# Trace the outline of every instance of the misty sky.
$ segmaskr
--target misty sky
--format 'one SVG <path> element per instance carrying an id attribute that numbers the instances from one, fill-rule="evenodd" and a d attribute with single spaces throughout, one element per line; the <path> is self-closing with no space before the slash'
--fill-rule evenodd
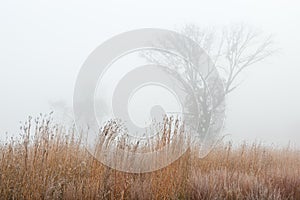
<path id="1" fill-rule="evenodd" d="M 75 81 L 81 65 L 93 49 L 110 37 L 125 31 L 141 28 L 164 28 L 171 29 L 178 28 L 187 23 L 194 23 L 200 26 L 219 26 L 240 23 L 244 23 L 258 28 L 267 34 L 273 34 L 276 45 L 280 51 L 262 63 L 257 64 L 245 71 L 243 84 L 227 98 L 227 116 L 224 134 L 231 134 L 227 138 L 236 141 L 248 140 L 285 145 L 290 141 L 300 147 L 300 66 L 299 62 L 300 42 L 300 1 L 259 0 L 235 1 L 231 0 L 213 1 L 189 1 L 159 0 L 144 1 L 138 0 L 115 1 L 41 0 L 8 0 L 0 3 L 0 122 L 1 141 L 5 138 L 5 132 L 18 134 L 19 121 L 24 121 L 28 115 L 36 115 L 41 112 L 45 113 L 50 111 L 49 102 L 63 100 L 71 106 Z"/>

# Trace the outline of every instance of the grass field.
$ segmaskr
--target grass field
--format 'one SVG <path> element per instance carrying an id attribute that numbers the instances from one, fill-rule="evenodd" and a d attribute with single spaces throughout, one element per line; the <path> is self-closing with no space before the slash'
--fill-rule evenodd
<path id="1" fill-rule="evenodd" d="M 0 147 L 0 199 L 273 199 L 300 199 L 300 152 L 289 148 L 269 148 L 256 144 L 244 144 L 234 148 L 231 143 L 219 144 L 209 155 L 202 159 L 198 159 L 192 151 L 188 151 L 178 160 L 167 167 L 151 173 L 137 174 L 123 173 L 104 166 L 87 152 L 74 137 L 74 128 L 67 129 L 57 125 L 53 125 L 50 118 L 43 117 L 39 119 L 31 120 L 21 127 L 22 133 L 19 139 L 10 139 Z"/>

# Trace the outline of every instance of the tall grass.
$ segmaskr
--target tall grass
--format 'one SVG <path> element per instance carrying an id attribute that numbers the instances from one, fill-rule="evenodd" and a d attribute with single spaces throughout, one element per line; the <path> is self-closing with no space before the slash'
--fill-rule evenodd
<path id="1" fill-rule="evenodd" d="M 21 126 L 21 133 L 19 139 L 11 139 L 0 147 L 0 199 L 300 199 L 300 152 L 289 148 L 276 149 L 268 148 L 258 144 L 246 144 L 233 148 L 230 143 L 218 145 L 205 159 L 198 159 L 190 149 L 179 159 L 170 165 L 158 171 L 140 174 L 133 174 L 117 171 L 103 165 L 92 156 L 82 147 L 80 139 L 75 137 L 75 127 L 67 128 L 53 124 L 50 116 L 42 116 L 36 119 L 30 119 Z"/>

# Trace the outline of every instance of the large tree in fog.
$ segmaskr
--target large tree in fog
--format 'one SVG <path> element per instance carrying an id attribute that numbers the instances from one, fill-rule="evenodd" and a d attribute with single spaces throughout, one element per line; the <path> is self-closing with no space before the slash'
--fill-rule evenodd
<path id="1" fill-rule="evenodd" d="M 212 62 L 215 67 L 211 68 L 204 78 L 201 74 L 200 66 L 190 66 L 190 62 L 184 62 L 164 51 L 146 51 L 141 55 L 152 63 L 167 66 L 166 70 L 173 75 L 178 77 L 178 80 L 181 80 L 183 84 L 188 83 L 184 88 L 188 95 L 185 106 L 189 108 L 188 111 L 190 115 L 196 119 L 201 119 L 197 121 L 197 132 L 200 137 L 205 137 L 209 128 L 215 123 L 223 120 L 218 120 L 224 112 L 225 106 L 224 101 L 225 97 L 239 86 L 240 82 L 239 78 L 242 73 L 246 69 L 254 64 L 263 60 L 274 52 L 272 38 L 271 36 L 265 36 L 262 32 L 244 25 L 228 26 L 220 30 L 205 28 L 203 29 L 195 25 L 186 25 L 180 31 L 182 34 L 196 42 L 210 57 Z M 164 38 L 158 43 L 163 50 L 166 45 L 170 46 L 183 55 L 190 61 L 197 61 L 191 63 L 197 63 L 202 55 L 196 54 L 189 40 L 178 41 L 178 38 Z M 211 79 L 210 75 L 216 68 L 222 79 Z M 208 85 L 215 88 L 208 88 L 207 82 L 214 82 Z M 201 116 L 192 116 L 197 113 L 200 113 Z M 214 91 L 214 93 L 209 95 L 209 91 Z M 218 88 L 222 88 L 222 91 L 218 91 Z M 214 137 L 213 134 L 208 137 Z"/>

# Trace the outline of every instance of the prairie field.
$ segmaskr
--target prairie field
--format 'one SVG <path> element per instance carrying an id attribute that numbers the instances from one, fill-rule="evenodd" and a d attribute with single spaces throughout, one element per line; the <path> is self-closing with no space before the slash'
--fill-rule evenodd
<path id="1" fill-rule="evenodd" d="M 300 151 L 289 147 L 284 148 L 266 147 L 258 143 L 252 144 L 246 143 L 236 146 L 231 143 L 220 142 L 205 158 L 199 159 L 192 150 L 188 150 L 182 157 L 167 167 L 153 172 L 137 174 L 126 173 L 114 170 L 102 164 L 86 151 L 82 146 L 79 139 L 75 137 L 75 128 L 66 128 L 61 125 L 54 125 L 50 118 L 43 117 L 34 120 L 30 119 L 20 127 L 20 137 L 7 139 L 7 142 L 2 144 L 0 148 L 0 199 L 271 199 L 300 199 Z"/>

